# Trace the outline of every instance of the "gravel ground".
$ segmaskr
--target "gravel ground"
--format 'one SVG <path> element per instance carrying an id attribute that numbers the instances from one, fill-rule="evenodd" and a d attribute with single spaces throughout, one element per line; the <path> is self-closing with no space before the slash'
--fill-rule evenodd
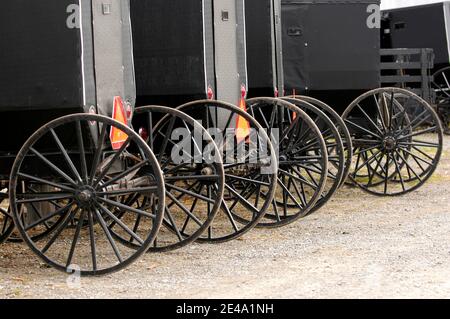
<path id="1" fill-rule="evenodd" d="M 397 198 L 381 198 L 368 195 L 357 189 L 344 188 L 318 213 L 298 223 L 276 230 L 255 230 L 242 239 L 218 246 L 194 245 L 172 253 L 148 255 L 127 269 L 118 273 L 99 278 L 84 278 L 80 281 L 48 268 L 23 245 L 5 244 L 0 247 L 0 298 L 234 298 L 450 298 L 450 209 L 449 205 L 450 173 L 450 139 L 446 138 L 442 163 L 432 180 L 416 192 Z"/>

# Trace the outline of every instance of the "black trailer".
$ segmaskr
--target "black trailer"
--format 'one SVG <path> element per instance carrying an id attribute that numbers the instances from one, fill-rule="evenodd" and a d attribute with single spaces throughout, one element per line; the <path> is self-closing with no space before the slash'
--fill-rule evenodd
<path id="1" fill-rule="evenodd" d="M 12 219 L 17 227 L 13 239 L 22 239 L 47 264 L 63 271 L 76 272 L 82 275 L 98 275 L 118 270 L 128 265 L 148 250 L 156 238 L 164 213 L 164 184 L 158 161 L 147 144 L 129 125 L 133 111 L 135 95 L 129 1 L 112 0 L 107 3 L 96 0 L 53 0 L 42 3 L 30 0 L 2 1 L 0 16 L 0 85 L 0 112 L 3 136 L 0 143 L 0 179 L 2 188 L 7 188 L 7 194 L 2 192 L 0 218 L 3 241 L 13 230 Z M 152 209 L 142 210 L 126 205 L 121 197 L 137 194 L 143 191 L 150 192 L 154 199 Z M 117 233 L 131 237 L 142 244 L 138 250 L 119 243 L 110 232 L 114 222 L 119 229 Z M 133 226 L 129 221 L 139 218 L 147 220 L 147 227 L 138 234 L 131 230 Z"/>
<path id="2" fill-rule="evenodd" d="M 135 0 L 131 3 L 134 46 L 134 55 L 137 86 L 137 108 L 139 113 L 142 106 L 153 104 L 167 105 L 182 111 L 197 120 L 216 138 L 225 166 L 225 195 L 217 215 L 199 240 L 216 243 L 238 238 L 257 225 L 271 204 L 276 184 L 276 156 L 268 137 L 256 120 L 245 111 L 245 100 L 248 90 L 245 27 L 245 0 L 194 0 L 188 1 L 166 0 Z M 188 183 L 191 191 L 205 197 L 211 196 L 215 198 L 213 185 L 207 179 L 198 184 Z M 186 207 L 185 212 L 197 219 L 202 214 L 215 215 L 213 207 L 203 205 L 201 211 Z M 137 113 L 134 119 L 134 127 L 140 127 L 145 119 Z M 177 224 L 177 231 L 183 238 L 185 234 L 183 222 Z M 255 133 L 256 141 L 251 133 Z"/>
<path id="3" fill-rule="evenodd" d="M 434 65 L 431 69 L 430 82 L 422 86 L 426 91 L 430 86 L 433 90 L 432 94 L 428 94 L 424 91 L 424 98 L 436 105 L 437 110 L 443 121 L 446 133 L 450 134 L 450 24 L 450 1 L 441 1 L 443 2 L 426 5 L 413 6 L 383 11 L 384 27 L 382 30 L 383 37 L 382 46 L 386 49 L 432 49 L 434 52 Z"/>
<path id="4" fill-rule="evenodd" d="M 316 97 L 331 105 L 341 114 L 352 100 L 367 90 L 378 88 L 380 84 L 380 69 L 379 52 L 380 42 L 379 29 L 367 22 L 372 23 L 371 19 L 370 6 L 379 6 L 379 0 L 358 0 L 344 1 L 316 0 L 312 1 L 282 0 L 283 44 L 284 72 L 286 93 Z"/>
<path id="5" fill-rule="evenodd" d="M 336 1 L 317 0 L 313 1 L 291 0 L 282 0 L 283 50 L 285 88 L 288 95 L 308 95 L 324 101 L 341 114 L 352 136 L 354 159 L 349 177 L 361 188 L 376 195 L 398 195 L 417 189 L 432 175 L 439 161 L 442 150 L 442 129 L 435 113 L 428 103 L 409 91 L 395 88 L 380 88 L 380 28 L 379 1 L 366 0 Z"/>

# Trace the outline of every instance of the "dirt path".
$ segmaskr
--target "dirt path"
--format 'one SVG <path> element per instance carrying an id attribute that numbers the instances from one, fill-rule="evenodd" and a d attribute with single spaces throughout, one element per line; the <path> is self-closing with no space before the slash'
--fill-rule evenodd
<path id="1" fill-rule="evenodd" d="M 447 138 L 442 162 L 432 181 L 414 193 L 398 198 L 379 198 L 368 195 L 356 189 L 346 188 L 340 191 L 329 205 L 316 214 L 300 222 L 278 230 L 255 230 L 241 240 L 218 246 L 194 245 L 180 251 L 158 255 L 148 255 L 127 270 L 101 278 L 82 278 L 80 283 L 67 285 L 67 276 L 48 268 L 23 245 L 7 244 L 0 246 L 0 298 L 50 297 L 71 298 L 110 298 L 237 298 L 356 297 L 379 297 L 398 298 L 437 297 L 450 298 L 450 139 Z"/>

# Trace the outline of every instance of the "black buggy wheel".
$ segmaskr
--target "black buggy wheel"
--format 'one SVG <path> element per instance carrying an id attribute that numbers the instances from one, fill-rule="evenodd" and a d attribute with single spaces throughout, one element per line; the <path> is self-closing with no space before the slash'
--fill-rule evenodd
<path id="1" fill-rule="evenodd" d="M 212 138 L 204 128 L 196 121 L 184 113 L 175 109 L 159 106 L 146 106 L 137 109 L 133 118 L 134 127 L 139 130 L 154 153 L 162 170 L 165 183 L 166 197 L 164 220 L 157 237 L 150 251 L 155 252 L 167 251 L 181 248 L 193 242 L 205 232 L 216 216 L 222 202 L 224 190 L 224 170 L 221 156 Z M 145 194 L 131 198 L 132 202 L 145 207 L 150 201 Z M 121 239 L 124 243 L 136 247 L 140 246 L 131 236 Z M 141 221 L 135 220 L 134 229 L 139 230 Z M 117 225 L 112 224 L 112 231 L 116 229 Z"/>
<path id="2" fill-rule="evenodd" d="M 10 177 L 9 196 L 10 204 L 15 224 L 23 239 L 36 254 L 48 264 L 59 270 L 68 272 L 79 271 L 81 275 L 100 275 L 120 270 L 127 266 L 147 251 L 156 237 L 163 218 L 164 208 L 164 182 L 157 160 L 145 142 L 130 128 L 105 116 L 86 114 L 76 114 L 60 118 L 47 124 L 32 135 L 19 152 L 14 163 Z M 129 235 L 142 244 L 139 249 L 132 249 L 114 240 L 108 226 L 114 220 L 121 228 L 121 236 Z M 128 205 L 120 201 L 120 196 L 147 193 L 154 204 L 144 211 L 139 207 Z M 47 240 L 35 241 L 32 236 L 54 219 L 63 220 L 49 235 Z M 27 214 L 27 210 L 21 210 L 18 206 L 35 204 L 39 213 L 33 223 L 24 223 L 22 214 Z M 21 183 L 47 185 L 51 189 L 46 192 L 22 192 Z M 141 227 L 138 233 L 133 230 L 133 221 L 137 215 L 147 222 L 147 228 Z M 108 136 L 114 136 L 114 148 L 109 140 Z M 123 216 L 125 210 L 127 216 Z"/>
<path id="3" fill-rule="evenodd" d="M 14 229 L 14 224 L 12 216 L 7 205 L 6 204 L 8 195 L 5 193 L 0 193 L 0 244 L 6 241 L 12 233 Z"/>
<path id="4" fill-rule="evenodd" d="M 341 136 L 337 128 L 326 114 L 313 105 L 302 100 L 286 98 L 283 99 L 295 105 L 304 111 L 314 122 L 319 128 L 321 135 L 325 142 L 328 154 L 328 170 L 326 187 L 325 187 L 319 200 L 310 212 L 311 213 L 315 212 L 326 204 L 340 187 L 344 178 L 345 170 L 345 151 Z"/>
<path id="5" fill-rule="evenodd" d="M 267 130 L 278 155 L 279 161 L 277 184 L 277 191 L 271 205 L 271 209 L 258 225 L 262 227 L 278 227 L 286 225 L 308 215 L 317 204 L 326 186 L 328 165 L 327 147 L 319 129 L 308 115 L 293 103 L 281 99 L 271 98 L 254 98 L 247 101 L 248 112 Z"/>
<path id="6" fill-rule="evenodd" d="M 446 135 L 450 135 L 450 67 L 445 67 L 435 72 L 432 77 L 432 86 L 435 92 L 436 96 L 436 104 L 437 112 L 441 119 L 443 124 L 444 132 Z"/>
<path id="7" fill-rule="evenodd" d="M 44 203 L 29 203 L 19 205 L 19 211 L 23 211 L 21 214 L 22 218 L 22 222 L 24 225 L 33 223 L 37 218 L 42 218 L 39 215 L 41 210 L 48 210 L 52 208 L 48 207 L 43 207 Z M 44 227 L 39 228 L 35 228 L 32 237 L 33 241 L 37 241 L 41 240 L 46 237 L 54 230 L 58 227 L 62 220 L 62 216 L 59 218 L 55 218 L 48 221 L 44 224 Z M 22 193 L 30 192 L 31 193 L 44 192 L 53 189 L 47 185 L 41 184 L 34 182 L 30 186 L 30 184 L 22 181 L 21 190 Z M 12 227 L 12 231 L 7 238 L 8 242 L 17 243 L 23 242 L 22 238 L 13 226 Z M 6 212 L 10 218 L 8 221 L 11 225 L 14 225 L 14 223 L 9 206 Z"/>
<path id="8" fill-rule="evenodd" d="M 382 88 L 368 92 L 355 100 L 342 115 L 352 135 L 354 148 L 354 158 L 350 177 L 359 187 L 368 192 L 377 195 L 390 196 L 401 195 L 419 188 L 431 177 L 437 167 L 442 153 L 443 141 L 442 127 L 436 113 L 428 103 L 410 91 L 397 88 Z"/>
<path id="9" fill-rule="evenodd" d="M 345 151 L 345 161 L 343 179 L 340 186 L 344 185 L 350 172 L 353 155 L 353 150 L 352 139 L 349 131 L 347 127 L 341 117 L 334 109 L 324 102 L 314 98 L 307 96 L 290 96 L 287 98 L 293 98 L 297 99 L 302 100 L 309 103 L 318 108 L 328 116 L 339 131 L 343 144 Z"/>
<path id="10" fill-rule="evenodd" d="M 220 243 L 238 238 L 256 226 L 261 220 L 271 204 L 276 188 L 277 161 L 273 147 L 266 133 L 258 122 L 242 109 L 227 103 L 218 101 L 202 100 L 183 105 L 177 108 L 199 121 L 213 137 L 223 159 L 225 174 L 225 192 L 220 211 L 204 235 L 199 238 L 200 242 Z M 260 194 L 265 194 L 264 199 Z"/>

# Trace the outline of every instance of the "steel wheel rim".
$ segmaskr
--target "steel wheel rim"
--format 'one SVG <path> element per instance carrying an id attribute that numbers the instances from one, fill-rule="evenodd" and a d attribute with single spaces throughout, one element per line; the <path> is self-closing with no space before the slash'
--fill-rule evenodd
<path id="1" fill-rule="evenodd" d="M 215 123 L 221 122 L 222 130 L 216 135 L 222 135 L 223 141 L 217 144 L 223 156 L 227 155 L 224 151 L 230 141 L 237 141 L 232 146 L 229 159 L 224 157 L 225 181 L 225 193 L 220 212 L 203 236 L 198 239 L 199 242 L 221 243 L 239 238 L 255 227 L 265 215 L 275 191 L 277 162 L 273 147 L 267 135 L 257 121 L 243 110 L 231 104 L 219 101 L 203 100 L 185 104 L 176 108 L 198 120 L 202 120 L 201 124 L 206 128 L 213 128 Z M 257 159 L 250 169 L 244 172 L 244 176 L 237 176 L 241 172 L 235 173 L 246 165 L 240 164 L 228 164 L 236 159 L 235 155 L 237 147 L 247 148 L 247 137 L 238 142 L 237 131 L 232 131 L 230 135 L 223 136 L 227 128 L 232 128 L 238 121 L 243 121 L 257 132 L 257 139 L 265 148 L 257 147 L 255 155 Z M 268 198 L 262 199 L 258 196 L 253 196 L 260 188 L 267 189 Z M 240 188 L 238 192 L 234 189 L 238 183 L 252 185 L 251 189 Z M 224 118 L 219 119 L 219 110 Z M 251 204 L 249 198 L 255 199 Z M 248 218 L 241 217 L 247 213 Z"/>
<path id="2" fill-rule="evenodd" d="M 353 150 L 352 139 L 349 131 L 347 127 L 341 117 L 332 107 L 320 100 L 307 96 L 288 96 L 288 98 L 293 98 L 303 100 L 317 107 L 327 115 L 332 120 L 339 131 L 342 139 L 345 150 L 345 154 L 344 177 L 341 183 L 341 187 L 345 184 L 351 168 L 352 159 L 353 155 Z"/>
<path id="3" fill-rule="evenodd" d="M 293 99 L 286 99 L 307 113 L 317 125 L 326 144 L 328 152 L 328 173 L 326 186 L 323 191 L 321 197 L 310 212 L 313 213 L 325 205 L 342 185 L 345 174 L 345 155 L 344 146 L 339 132 L 337 128 L 326 114 L 310 103 L 304 101 Z"/>
<path id="4" fill-rule="evenodd" d="M 166 194 L 165 216 L 158 235 L 149 251 L 154 252 L 164 252 L 181 248 L 193 242 L 202 235 L 213 221 L 220 208 L 224 191 L 224 174 L 222 158 L 218 156 L 219 152 L 212 138 L 200 124 L 191 117 L 175 109 L 161 106 L 147 106 L 136 109 L 134 120 L 140 131 L 145 130 L 149 133 L 147 143 L 154 153 L 160 165 L 165 182 Z M 180 160 L 179 163 L 167 162 L 167 154 L 172 154 L 170 147 L 176 147 L 176 141 L 172 140 L 171 134 L 184 128 L 188 129 L 189 138 L 191 142 L 191 149 L 183 153 L 189 160 Z M 214 154 L 212 158 L 205 158 L 206 148 Z M 124 241 L 132 247 L 138 247 L 137 243 Z M 195 140 L 197 134 L 201 134 L 202 141 Z M 139 228 L 139 222 L 134 227 Z M 204 206 L 207 210 L 205 215 Z"/>
<path id="5" fill-rule="evenodd" d="M 444 129 L 444 133 L 448 135 L 450 134 L 450 67 L 445 67 L 435 72 L 432 77 L 433 78 L 432 85 L 436 95 L 436 99 L 437 113 L 441 116 L 443 124 Z"/>
<path id="6" fill-rule="evenodd" d="M 355 153 L 354 160 L 359 160 L 355 157 L 370 148 L 376 154 L 368 156 L 366 162 L 376 162 L 375 168 L 370 164 L 362 163 L 353 168 L 351 177 L 360 188 L 374 195 L 387 196 L 395 196 L 404 194 L 415 190 L 422 186 L 432 175 L 437 167 L 442 153 L 443 141 L 443 132 L 438 116 L 428 103 L 410 91 L 397 88 L 382 88 L 368 92 L 355 100 L 342 115 L 344 120 L 352 132 L 355 147 L 361 144 L 364 149 Z M 368 171 L 368 181 L 359 181 L 354 179 L 355 173 L 364 168 Z M 366 128 L 354 122 L 359 120 L 368 123 Z M 372 104 L 375 114 L 370 117 L 368 110 Z M 383 181 L 376 180 L 376 176 L 383 176 Z M 404 101 L 398 101 L 401 96 Z M 392 169 L 395 173 L 389 173 Z"/>
<path id="7" fill-rule="evenodd" d="M 164 201 L 163 191 L 164 185 L 156 159 L 146 144 L 134 131 L 118 122 L 104 116 L 88 114 L 74 114 L 57 119 L 45 125 L 29 138 L 20 151 L 13 165 L 10 179 L 9 196 L 14 220 L 22 237 L 27 244 L 41 259 L 54 268 L 66 272 L 76 271 L 85 276 L 100 275 L 117 271 L 127 266 L 144 254 L 155 238 L 161 224 Z M 105 180 L 105 176 L 111 173 L 111 169 L 124 153 L 127 145 L 138 147 L 143 166 L 150 167 L 156 173 L 151 187 L 145 187 L 146 191 L 154 191 L 157 210 L 150 213 L 136 210 L 130 207 L 130 213 L 143 214 L 152 222 L 140 249 L 130 251 L 124 259 L 124 246 L 119 247 L 109 234 L 107 223 L 116 218 L 113 207 L 117 207 L 113 199 L 122 191 L 115 180 Z M 67 193 L 59 197 L 67 201 L 45 217 L 63 215 L 64 221 L 52 234 L 50 240 L 41 248 L 27 233 L 33 225 L 24 226 L 16 204 L 25 202 L 17 191 L 18 181 L 25 177 L 34 181 L 36 177 L 25 176 L 30 152 L 37 156 L 54 175 L 49 175 L 49 181 L 39 177 L 46 183 Z M 55 145 L 59 145 L 60 157 L 67 165 L 62 169 L 62 164 L 56 165 L 49 159 L 47 154 L 39 152 L 43 138 L 53 138 Z M 119 130 L 127 136 L 127 140 L 119 150 L 112 151 L 112 155 L 102 160 L 107 151 L 112 150 L 110 144 L 106 142 L 108 131 L 112 127 Z M 79 152 L 72 157 L 68 156 L 70 152 L 60 134 L 68 129 L 70 124 L 76 136 L 69 137 Z M 105 142 L 89 145 L 87 142 L 87 130 L 82 130 L 87 127 L 98 133 L 97 139 Z M 30 195 L 30 200 L 48 201 L 55 202 L 57 192 L 52 192 L 45 198 Z M 76 262 L 77 252 L 83 254 L 81 262 L 85 262 L 91 266 L 79 265 L 80 270 L 68 267 Z M 110 263 L 102 259 L 107 257 L 105 251 L 98 255 L 101 245 L 109 248 L 109 256 L 116 261 Z M 74 216 L 79 217 L 76 229 L 66 227 Z M 81 240 L 85 240 L 89 248 L 88 252 L 80 251 Z M 71 240 L 70 249 L 65 250 L 64 257 L 61 248 L 70 248 L 64 243 L 65 238 Z M 59 237 L 67 230 L 74 233 L 63 238 Z M 59 247 L 50 257 L 50 249 L 55 250 L 55 242 Z M 117 181 L 121 182 L 120 174 L 116 173 Z M 43 223 L 45 219 L 40 219 L 36 222 Z M 58 176 L 58 179 L 50 180 L 54 176 Z M 139 238 L 143 234 L 133 234 Z M 87 219 L 89 226 L 85 228 Z M 124 232 L 127 227 L 124 222 Z M 128 188 L 125 192 L 132 192 Z"/>
<path id="8" fill-rule="evenodd" d="M 326 184 L 326 175 L 328 158 L 325 143 L 318 128 L 307 114 L 294 104 L 281 99 L 271 98 L 255 98 L 247 100 L 248 111 L 269 133 L 275 145 L 279 158 L 279 166 L 277 182 L 278 191 L 271 204 L 271 210 L 266 214 L 265 219 L 258 225 L 262 227 L 280 227 L 294 222 L 310 213 L 320 199 Z M 274 135 L 275 130 L 280 131 L 278 140 Z M 311 151 L 318 152 L 311 155 L 310 159 L 306 158 Z M 308 140 L 306 144 L 302 144 L 303 139 Z M 312 166 L 317 166 L 314 170 Z"/>

